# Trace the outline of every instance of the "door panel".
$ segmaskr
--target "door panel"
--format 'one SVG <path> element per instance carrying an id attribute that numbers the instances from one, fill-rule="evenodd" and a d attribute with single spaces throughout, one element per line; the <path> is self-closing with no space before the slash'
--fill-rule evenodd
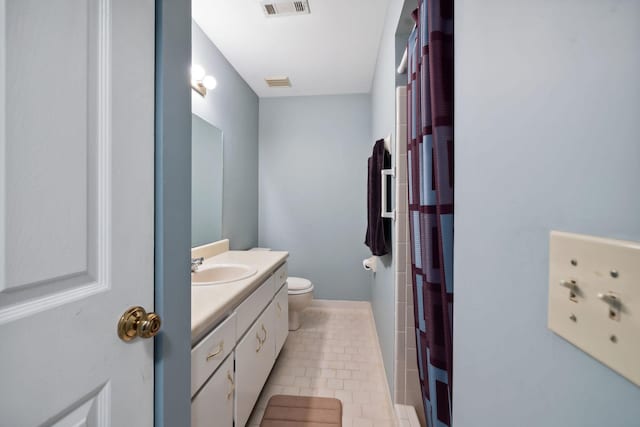
<path id="1" fill-rule="evenodd" d="M 6 196 L 8 201 L 6 222 L 7 232 L 5 287 L 13 291 L 37 283 L 47 288 L 73 276 L 84 276 L 83 284 L 89 282 L 87 248 L 96 246 L 96 241 L 88 242 L 90 222 L 97 223 L 88 216 L 89 205 L 97 201 L 98 193 L 94 187 L 88 193 L 88 174 L 95 174 L 97 170 L 87 170 L 87 160 L 96 156 L 86 135 L 96 132 L 94 124 L 100 126 L 102 117 L 87 109 L 87 105 L 96 104 L 101 111 L 107 108 L 104 96 L 100 100 L 89 89 L 87 67 L 92 66 L 103 70 L 107 64 L 100 63 L 95 49 L 89 50 L 89 39 L 104 38 L 103 29 L 90 23 L 88 18 L 101 18 L 93 8 L 93 2 L 62 1 L 44 5 L 35 1 L 18 2 L 14 0 L 6 3 L 6 102 L 6 154 L 9 161 L 6 165 Z M 30 268 L 33 259 L 40 260 L 38 268 Z M 107 142 L 102 138 L 97 138 L 97 145 Z M 50 248 L 55 245 L 58 250 L 52 254 Z M 63 163 L 64 169 L 58 170 Z"/>
<path id="2" fill-rule="evenodd" d="M 105 427 L 109 425 L 109 419 L 107 416 L 109 408 L 109 404 L 108 400 L 110 393 L 109 384 L 105 384 L 105 386 L 82 401 L 73 409 L 52 424 L 53 427 L 88 426 Z"/>
<path id="3" fill-rule="evenodd" d="M 106 288 L 104 258 L 109 243 L 107 235 L 99 235 L 98 224 L 108 224 L 108 187 L 102 184 L 109 181 L 108 158 L 110 149 L 109 130 L 110 94 L 100 88 L 108 87 L 110 62 L 108 47 L 110 33 L 107 12 L 99 7 L 104 1 L 66 1 L 50 2 L 3 0 L 5 39 L 0 41 L 4 48 L 4 95 L 0 99 L 3 105 L 5 126 L 1 141 L 5 155 L 3 192 L 6 200 L 4 249 L 5 273 L 0 279 L 0 290 L 4 290 L 0 306 L 0 322 L 5 321 L 91 294 Z"/>
<path id="4" fill-rule="evenodd" d="M 154 145 L 153 134 L 154 94 L 154 0 L 58 0 L 50 3 L 37 0 L 0 0 L 0 105 L 0 219 L 0 335 L 3 339 L 0 361 L 1 386 L 0 425 L 78 424 L 71 421 L 87 419 L 88 425 L 151 425 L 153 418 L 153 340 L 124 343 L 116 335 L 116 323 L 124 311 L 132 305 L 142 305 L 148 311 L 153 310 Z"/>

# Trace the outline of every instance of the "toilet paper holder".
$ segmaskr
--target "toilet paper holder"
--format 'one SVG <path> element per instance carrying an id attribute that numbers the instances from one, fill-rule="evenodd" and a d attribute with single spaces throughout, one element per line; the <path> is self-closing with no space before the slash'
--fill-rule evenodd
<path id="1" fill-rule="evenodd" d="M 363 258 L 362 265 L 363 263 L 363 268 L 368 271 L 372 271 L 375 273 L 377 270 L 377 256 L 371 256 L 371 257 L 364 259 Z"/>

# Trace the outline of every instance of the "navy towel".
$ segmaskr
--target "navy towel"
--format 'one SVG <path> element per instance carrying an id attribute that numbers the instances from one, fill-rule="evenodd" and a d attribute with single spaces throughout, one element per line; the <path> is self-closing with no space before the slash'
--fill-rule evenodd
<path id="1" fill-rule="evenodd" d="M 381 173 L 382 169 L 389 168 L 391 163 L 391 157 L 385 148 L 383 139 L 376 141 L 374 146 L 372 155 L 368 159 L 368 179 L 367 202 L 367 214 L 368 222 L 365 240 L 365 244 L 369 247 L 373 255 L 380 256 L 389 253 L 391 232 L 391 225 L 390 218 L 381 218 L 381 196 L 382 178 Z M 389 199 L 391 193 L 389 190 L 387 196 Z M 389 203 L 388 199 L 385 203 Z"/>

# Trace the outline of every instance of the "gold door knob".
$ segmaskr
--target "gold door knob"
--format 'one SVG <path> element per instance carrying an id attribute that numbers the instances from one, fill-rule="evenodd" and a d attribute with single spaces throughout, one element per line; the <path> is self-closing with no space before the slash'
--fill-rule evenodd
<path id="1" fill-rule="evenodd" d="M 161 318 L 155 313 L 147 313 L 141 306 L 135 306 L 129 308 L 122 316 L 118 323 L 118 335 L 123 341 L 127 342 L 132 340 L 137 336 L 141 338 L 150 338 L 155 336 L 159 332 L 161 325 Z"/>

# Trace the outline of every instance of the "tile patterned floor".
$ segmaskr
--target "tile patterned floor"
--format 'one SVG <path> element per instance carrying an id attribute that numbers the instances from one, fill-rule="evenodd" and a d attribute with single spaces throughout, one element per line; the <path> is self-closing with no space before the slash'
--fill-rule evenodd
<path id="1" fill-rule="evenodd" d="M 316 301 L 303 312 L 303 323 L 300 329 L 290 333 L 247 425 L 251 427 L 258 427 L 268 400 L 273 394 L 283 394 L 334 397 L 343 402 L 343 427 L 377 426 L 392 427 L 396 425 L 394 414 L 386 386 L 384 371 L 370 309 L 367 303 Z"/>

